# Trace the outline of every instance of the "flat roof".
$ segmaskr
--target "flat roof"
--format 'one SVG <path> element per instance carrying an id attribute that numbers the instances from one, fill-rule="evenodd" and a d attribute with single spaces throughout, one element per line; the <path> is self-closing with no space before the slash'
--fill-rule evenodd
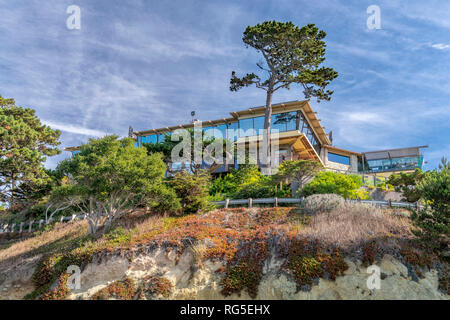
<path id="1" fill-rule="evenodd" d="M 361 153 L 344 149 L 329 145 L 325 145 L 322 147 L 333 151 L 344 153 L 353 154 L 359 156 L 361 156 Z"/>
<path id="2" fill-rule="evenodd" d="M 420 154 L 420 149 L 423 148 L 428 148 L 428 146 L 413 146 L 415 147 L 410 147 L 390 149 L 384 150 L 366 152 L 362 152 L 362 153 L 367 160 L 388 159 L 393 158 L 410 157 L 419 156 Z"/>

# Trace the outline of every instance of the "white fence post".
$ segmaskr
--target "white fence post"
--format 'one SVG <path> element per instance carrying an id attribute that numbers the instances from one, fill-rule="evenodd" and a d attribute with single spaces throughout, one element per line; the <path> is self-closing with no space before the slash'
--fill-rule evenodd
<path id="1" fill-rule="evenodd" d="M 34 222 L 34 220 L 31 220 L 29 223 L 29 231 L 27 232 L 31 233 L 32 231 L 32 226 Z"/>
<path id="2" fill-rule="evenodd" d="M 252 198 L 249 198 L 248 201 L 248 207 L 251 208 L 252 208 L 252 204 L 253 202 Z"/>
<path id="3" fill-rule="evenodd" d="M 23 227 L 24 223 L 22 222 L 21 221 L 20 226 L 19 233 L 22 233 L 23 229 Z"/>
<path id="4" fill-rule="evenodd" d="M 75 213 L 74 215 L 73 213 L 71 221 L 74 221 L 76 217 Z"/>
<path id="5" fill-rule="evenodd" d="M 278 199 L 276 196 L 274 199 L 274 206 L 277 207 L 278 207 Z"/>
<path id="6" fill-rule="evenodd" d="M 60 223 L 63 223 L 64 219 L 64 216 L 61 216 L 60 221 Z"/>
<path id="7" fill-rule="evenodd" d="M 228 197 L 225 201 L 225 208 L 228 208 L 230 199 Z"/>
<path id="8" fill-rule="evenodd" d="M 44 221 L 45 220 L 40 219 L 42 220 L 39 220 L 39 229 L 40 229 Z"/>

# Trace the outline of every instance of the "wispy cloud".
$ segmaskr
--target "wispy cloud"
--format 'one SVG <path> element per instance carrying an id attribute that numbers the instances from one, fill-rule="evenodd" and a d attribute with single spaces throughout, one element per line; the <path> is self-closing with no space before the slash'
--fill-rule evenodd
<path id="1" fill-rule="evenodd" d="M 56 123 L 52 121 L 42 120 L 43 124 L 44 124 L 51 127 L 52 129 L 56 129 L 62 131 L 75 134 L 88 136 L 95 137 L 102 137 L 108 134 L 106 133 L 98 130 L 85 128 L 81 127 L 75 126 L 71 124 Z"/>
<path id="2" fill-rule="evenodd" d="M 435 49 L 442 50 L 450 49 L 450 45 L 448 44 L 439 43 L 435 44 L 431 44 L 430 46 Z"/>

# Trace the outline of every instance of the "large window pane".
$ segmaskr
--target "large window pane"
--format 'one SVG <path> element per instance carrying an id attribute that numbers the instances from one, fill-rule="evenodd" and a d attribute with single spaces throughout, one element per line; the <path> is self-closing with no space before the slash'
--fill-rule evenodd
<path id="1" fill-rule="evenodd" d="M 156 143 L 157 141 L 157 136 L 155 135 L 150 135 L 145 137 L 143 138 L 145 138 L 143 142 L 150 143 Z"/>
<path id="2" fill-rule="evenodd" d="M 329 152 L 328 153 L 328 161 L 334 162 L 347 165 L 350 165 L 350 157 L 337 154 Z"/>
<path id="3" fill-rule="evenodd" d="M 226 139 L 226 131 L 227 127 L 224 123 L 223 125 L 220 125 L 216 127 L 217 134 L 216 137 L 219 138 Z"/>
<path id="4" fill-rule="evenodd" d="M 229 130 L 232 132 L 228 133 L 227 134 L 227 139 L 235 141 L 237 140 L 237 136 L 236 130 L 238 129 L 238 122 L 234 122 L 227 124 L 227 130 Z M 228 135 L 235 134 L 236 134 L 234 137 Z"/>
<path id="5" fill-rule="evenodd" d="M 272 115 L 271 120 L 271 131 L 276 130 L 278 130 L 278 132 L 285 132 L 286 130 L 286 124 L 288 117 L 288 113 L 282 113 L 280 114 L 276 114 Z"/>
<path id="6" fill-rule="evenodd" d="M 297 112 L 293 111 L 295 112 L 290 112 L 287 117 L 286 130 L 289 131 L 298 130 L 297 125 L 297 119 L 298 115 Z"/>
<path id="7" fill-rule="evenodd" d="M 241 136 L 250 136 L 254 135 L 253 122 L 253 118 L 248 118 L 250 119 L 245 119 L 239 120 L 240 137 Z"/>
<path id="8" fill-rule="evenodd" d="M 260 134 L 260 130 L 262 130 L 264 129 L 264 125 L 265 117 L 256 117 L 252 120 L 254 120 L 254 127 L 256 134 Z"/>
<path id="9" fill-rule="evenodd" d="M 164 135 L 166 134 L 159 134 L 157 135 L 158 139 L 158 143 L 160 143 L 164 142 L 164 138 L 165 140 Z"/>

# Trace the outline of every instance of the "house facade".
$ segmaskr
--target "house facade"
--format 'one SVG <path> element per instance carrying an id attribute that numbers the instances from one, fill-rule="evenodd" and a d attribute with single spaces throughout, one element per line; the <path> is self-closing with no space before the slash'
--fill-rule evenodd
<path id="1" fill-rule="evenodd" d="M 304 101 L 292 101 L 273 105 L 272 110 L 271 126 L 273 134 L 276 138 L 271 143 L 278 143 L 278 156 L 280 161 L 287 160 L 310 159 L 319 162 L 328 170 L 346 173 L 355 173 L 389 175 L 395 172 L 406 171 L 412 171 L 418 168 L 422 168 L 423 162 L 423 156 L 420 151 L 424 146 L 366 152 L 359 152 L 343 149 L 332 145 L 331 133 L 326 133 L 318 118 L 316 113 L 311 107 L 308 100 Z M 259 131 L 264 129 L 265 106 L 231 112 L 229 117 L 215 120 L 201 121 L 202 129 L 213 136 L 222 137 L 233 141 L 237 144 L 247 144 L 254 139 L 258 144 L 262 143 L 262 136 Z M 165 139 L 165 135 L 181 128 L 194 128 L 194 120 L 192 123 L 177 125 L 169 127 L 139 131 L 130 130 L 129 135 L 135 139 L 137 146 L 141 146 L 145 143 L 160 143 Z M 215 172 L 227 172 L 230 166 L 224 165 Z M 77 153 L 77 147 L 65 149 Z M 228 137 L 230 130 L 238 133 Z"/>

